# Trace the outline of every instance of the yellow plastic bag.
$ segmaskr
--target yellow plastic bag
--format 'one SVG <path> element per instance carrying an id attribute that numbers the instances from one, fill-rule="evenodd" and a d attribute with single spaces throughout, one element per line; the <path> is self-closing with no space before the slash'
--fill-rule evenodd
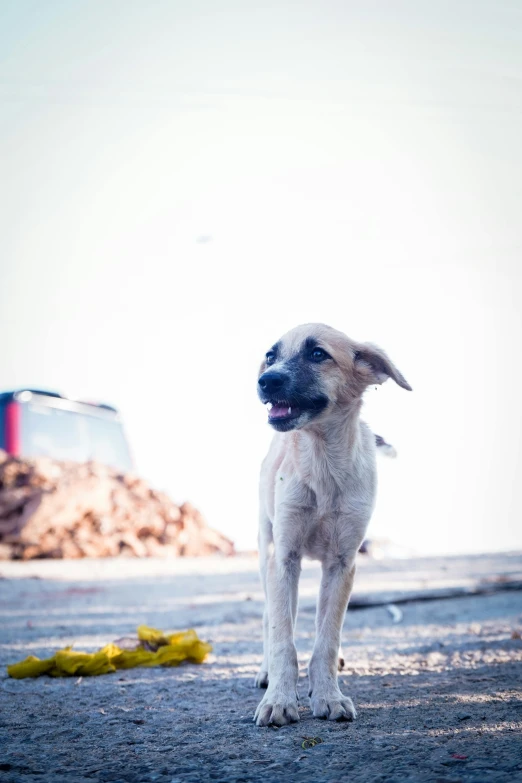
<path id="1" fill-rule="evenodd" d="M 125 669 L 141 666 L 176 666 L 185 660 L 201 664 L 212 649 L 211 645 L 199 639 L 194 630 L 166 634 L 159 630 L 142 625 L 138 627 L 135 649 L 123 649 L 116 643 L 110 643 L 97 652 L 91 653 L 73 651 L 70 647 L 58 651 L 50 658 L 42 660 L 35 656 L 29 656 L 25 660 L 8 666 L 7 671 L 9 676 L 18 679 L 29 677 L 37 677 L 45 674 L 56 677 L 71 676 L 95 676 Z"/>

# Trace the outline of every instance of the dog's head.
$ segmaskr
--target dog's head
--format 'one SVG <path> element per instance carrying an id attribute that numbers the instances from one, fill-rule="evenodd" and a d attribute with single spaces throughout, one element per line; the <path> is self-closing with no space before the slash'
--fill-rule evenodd
<path id="1" fill-rule="evenodd" d="M 333 410 L 348 407 L 360 398 L 368 385 L 384 383 L 389 377 L 404 389 L 411 390 L 409 384 L 381 349 L 368 343 L 357 343 L 339 331 L 322 324 L 307 324 L 292 329 L 269 349 L 261 366 L 258 381 L 258 394 L 262 402 L 269 405 L 269 423 L 278 431 L 283 432 L 303 427 L 325 416 Z"/>

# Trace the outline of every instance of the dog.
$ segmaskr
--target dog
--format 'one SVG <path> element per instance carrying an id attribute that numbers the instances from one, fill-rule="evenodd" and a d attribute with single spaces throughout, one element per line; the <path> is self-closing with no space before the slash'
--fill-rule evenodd
<path id="1" fill-rule="evenodd" d="M 297 689 L 298 666 L 294 635 L 298 598 L 298 584 L 303 556 L 321 561 L 322 576 L 316 616 L 316 640 L 308 669 L 310 705 L 314 716 L 334 721 L 353 720 L 357 716 L 352 700 L 339 690 L 337 675 L 342 626 L 354 580 L 356 555 L 362 543 L 373 510 L 376 490 L 375 436 L 360 418 L 363 392 L 370 385 L 381 384 L 390 378 L 406 391 L 412 388 L 382 349 L 367 343 L 359 343 L 325 324 L 304 324 L 291 330 L 269 349 L 259 371 L 257 389 L 261 403 L 268 405 L 268 422 L 276 432 L 261 468 L 259 538 L 260 572 L 266 599 L 263 620 L 264 655 L 255 685 L 267 689 L 253 717 L 258 726 L 281 726 L 299 720 Z"/>

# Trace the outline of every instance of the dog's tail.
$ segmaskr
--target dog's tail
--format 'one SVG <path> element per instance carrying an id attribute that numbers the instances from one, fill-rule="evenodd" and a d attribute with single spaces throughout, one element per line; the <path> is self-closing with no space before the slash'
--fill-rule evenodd
<path id="1" fill-rule="evenodd" d="M 375 435 L 375 441 L 377 450 L 383 455 L 394 459 L 397 455 L 397 450 L 390 444 L 385 441 L 383 437 L 379 435 Z"/>

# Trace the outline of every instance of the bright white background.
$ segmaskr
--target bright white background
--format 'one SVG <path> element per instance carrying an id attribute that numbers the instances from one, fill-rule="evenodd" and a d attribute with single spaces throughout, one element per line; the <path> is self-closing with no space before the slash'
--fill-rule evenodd
<path id="1" fill-rule="evenodd" d="M 255 393 L 256 372 L 263 353 L 282 332 L 300 322 L 323 320 L 357 338 L 381 343 L 415 389 L 410 394 L 389 383 L 368 395 L 364 414 L 374 429 L 398 447 L 398 461 L 380 461 L 381 487 L 372 532 L 426 553 L 521 547 L 521 380 L 522 7 L 506 0 L 435 2 L 424 0 L 254 3 L 229 0 L 102 0 L 3 0 L 0 9 L 0 265 L 1 387 L 37 386 L 112 402 L 121 408 L 140 472 L 178 500 L 190 499 L 243 549 L 256 546 L 256 472 L 270 435 Z"/>

